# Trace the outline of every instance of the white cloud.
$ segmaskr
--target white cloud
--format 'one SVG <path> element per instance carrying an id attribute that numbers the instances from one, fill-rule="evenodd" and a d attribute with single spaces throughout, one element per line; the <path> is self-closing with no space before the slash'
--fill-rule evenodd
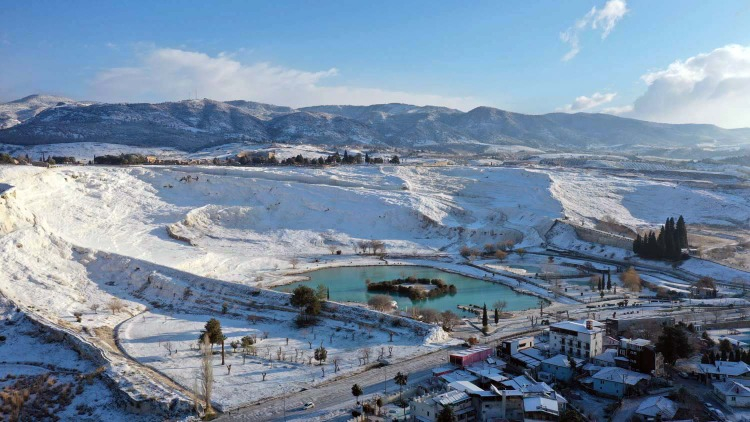
<path id="1" fill-rule="evenodd" d="M 650 72 L 640 77 L 647 85 L 647 91 L 636 100 L 627 116 L 649 120 L 672 123 L 711 123 L 724 127 L 750 127 L 750 46 L 728 45 L 707 53 L 699 54 L 682 61 L 675 61 L 665 69 Z"/>
<path id="2" fill-rule="evenodd" d="M 399 102 L 421 105 L 439 105 L 467 110 L 480 105 L 478 100 L 468 97 L 453 97 L 369 88 L 345 86 L 323 85 L 323 81 L 331 79 L 339 73 L 336 68 L 315 72 L 292 69 L 265 63 L 243 64 L 228 54 L 222 53 L 214 57 L 202 53 L 175 49 L 160 48 L 150 50 L 142 56 L 141 64 L 133 67 L 107 69 L 96 76 L 91 85 L 94 97 L 106 101 L 157 101 L 187 99 L 197 88 L 198 96 L 218 100 L 231 100 L 242 99 L 297 107 L 324 104 L 340 104 L 367 105 L 376 103 Z"/>
<path id="3" fill-rule="evenodd" d="M 617 94 L 615 93 L 604 93 L 596 92 L 589 97 L 585 96 L 579 96 L 571 103 L 557 109 L 557 111 L 568 112 L 572 112 L 587 111 L 612 101 Z"/>
<path id="4" fill-rule="evenodd" d="M 559 35 L 561 40 L 569 46 L 569 51 L 563 56 L 562 60 L 567 61 L 575 57 L 580 51 L 580 34 L 588 29 L 597 30 L 602 30 L 601 39 L 607 38 L 616 25 L 625 15 L 628 11 L 626 1 L 624 0 L 608 0 L 602 8 L 593 7 L 588 13 L 578 20 L 574 24 Z"/>
<path id="5" fill-rule="evenodd" d="M 634 109 L 632 105 L 625 105 L 623 106 L 616 106 L 604 108 L 602 111 L 604 113 L 616 115 L 622 115 L 630 112 Z"/>

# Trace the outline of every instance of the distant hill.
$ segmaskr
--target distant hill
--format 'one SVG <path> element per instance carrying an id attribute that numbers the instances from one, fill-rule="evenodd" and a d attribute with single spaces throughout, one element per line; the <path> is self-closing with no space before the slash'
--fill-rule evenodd
<path id="1" fill-rule="evenodd" d="M 238 141 L 263 143 L 272 142 L 317 144 L 386 146 L 444 151 L 481 151 L 494 145 L 521 145 L 546 148 L 582 148 L 595 146 L 644 145 L 659 147 L 687 147 L 710 142 L 729 144 L 750 142 L 750 129 L 726 129 L 704 124 L 662 124 L 602 114 L 578 113 L 574 114 L 558 113 L 530 115 L 511 112 L 489 107 L 479 107 L 467 112 L 441 107 L 400 104 L 382 104 L 367 106 L 329 105 L 297 109 L 247 101 L 191 100 L 153 104 L 141 103 L 84 103 L 60 97 L 36 95 L 0 105 L 0 143 L 27 145 L 91 141 L 141 146 L 172 147 L 188 151 Z"/>

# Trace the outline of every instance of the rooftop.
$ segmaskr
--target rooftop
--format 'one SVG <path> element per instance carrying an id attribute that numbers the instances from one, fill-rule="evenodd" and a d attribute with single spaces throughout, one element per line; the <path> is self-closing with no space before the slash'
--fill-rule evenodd
<path id="1" fill-rule="evenodd" d="M 658 396 L 654 397 L 650 397 L 644 400 L 639 406 L 636 411 L 636 414 L 652 417 L 659 415 L 665 420 L 671 420 L 678 410 L 678 406 L 672 401 L 664 397 Z"/>
<path id="2" fill-rule="evenodd" d="M 475 346 L 468 349 L 455 352 L 450 354 L 450 356 L 468 356 L 476 353 L 483 352 L 488 351 L 486 350 L 491 350 L 491 348 L 487 346 Z"/>
<path id="3" fill-rule="evenodd" d="M 705 374 L 711 374 L 733 376 L 740 376 L 750 372 L 750 366 L 744 362 L 716 361 L 715 364 L 699 364 L 697 368 Z"/>
<path id="4" fill-rule="evenodd" d="M 643 380 L 649 380 L 650 376 L 636 372 L 617 367 L 607 367 L 602 369 L 592 376 L 596 379 L 606 380 L 618 383 L 624 383 L 628 385 L 634 385 Z"/>
<path id="5" fill-rule="evenodd" d="M 727 396 L 731 396 L 750 397 L 750 380 L 731 380 L 724 382 L 717 382 L 713 384 L 714 388 L 718 391 Z"/>
<path id="6" fill-rule="evenodd" d="M 568 356 L 562 354 L 558 354 L 551 357 L 541 362 L 546 364 L 551 365 L 562 367 L 570 367 L 570 360 Z M 580 366 L 583 361 L 582 359 L 574 358 L 572 359 L 576 362 L 576 366 Z"/>
<path id="7" fill-rule="evenodd" d="M 589 334 L 597 333 L 602 331 L 603 324 L 597 321 L 591 320 L 592 325 L 592 329 L 588 329 L 586 326 L 586 320 L 581 320 L 579 321 L 566 321 L 560 322 L 550 325 L 550 329 L 559 329 L 571 331 L 580 333 Z"/>

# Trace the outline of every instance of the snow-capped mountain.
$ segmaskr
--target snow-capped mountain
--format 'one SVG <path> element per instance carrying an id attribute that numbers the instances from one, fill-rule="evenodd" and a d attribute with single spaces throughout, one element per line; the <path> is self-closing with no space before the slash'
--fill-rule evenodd
<path id="1" fill-rule="evenodd" d="M 89 102 L 80 102 L 64 97 L 48 95 L 31 95 L 20 99 L 6 103 L 0 103 L 0 129 L 6 129 L 24 122 L 35 116 L 40 112 L 52 107 L 73 104 L 82 106 L 92 104 Z"/>
<path id="2" fill-rule="evenodd" d="M 81 103 L 60 97 L 33 96 L 0 105 L 0 114 L 5 118 L 0 135 L 0 143 L 27 145 L 75 142 L 96 142 L 155 147 L 172 147 L 189 151 L 237 141 L 264 143 L 271 142 L 340 145 L 363 145 L 426 149 L 444 151 L 471 151 L 480 152 L 493 145 L 522 145 L 534 147 L 554 147 L 577 148 L 620 145 L 690 146 L 708 142 L 729 144 L 750 143 L 750 129 L 724 129 L 711 125 L 684 124 L 678 125 L 649 122 L 603 114 L 578 113 L 574 114 L 556 113 L 541 115 L 520 114 L 489 107 L 479 107 L 467 112 L 442 107 L 399 104 L 383 104 L 367 106 L 328 105 L 296 109 L 247 101 L 222 102 L 205 99 L 153 104 L 141 103 Z"/>

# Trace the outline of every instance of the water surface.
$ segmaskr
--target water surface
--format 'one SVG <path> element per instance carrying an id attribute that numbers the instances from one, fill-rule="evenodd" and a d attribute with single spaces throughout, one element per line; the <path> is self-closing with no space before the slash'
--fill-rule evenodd
<path id="1" fill-rule="evenodd" d="M 457 305 L 468 305 L 472 304 L 481 306 L 486 303 L 489 309 L 497 300 L 505 300 L 508 304 L 506 310 L 510 311 L 536 308 L 538 299 L 534 296 L 518 293 L 503 285 L 485 281 L 428 267 L 416 266 L 384 266 L 339 267 L 317 270 L 305 274 L 310 280 L 277 287 L 276 290 L 289 291 L 300 285 L 306 285 L 315 288 L 322 283 L 329 288 L 331 300 L 342 302 L 348 301 L 366 303 L 369 297 L 383 292 L 371 293 L 366 290 L 365 279 L 375 282 L 413 276 L 419 278 L 440 278 L 448 284 L 454 284 L 458 292 L 454 295 L 447 295 L 421 301 L 413 301 L 405 296 L 390 294 L 397 302 L 399 309 L 405 310 L 414 306 L 433 308 L 440 311 L 449 310 L 465 315 L 469 314 L 458 312 Z"/>

